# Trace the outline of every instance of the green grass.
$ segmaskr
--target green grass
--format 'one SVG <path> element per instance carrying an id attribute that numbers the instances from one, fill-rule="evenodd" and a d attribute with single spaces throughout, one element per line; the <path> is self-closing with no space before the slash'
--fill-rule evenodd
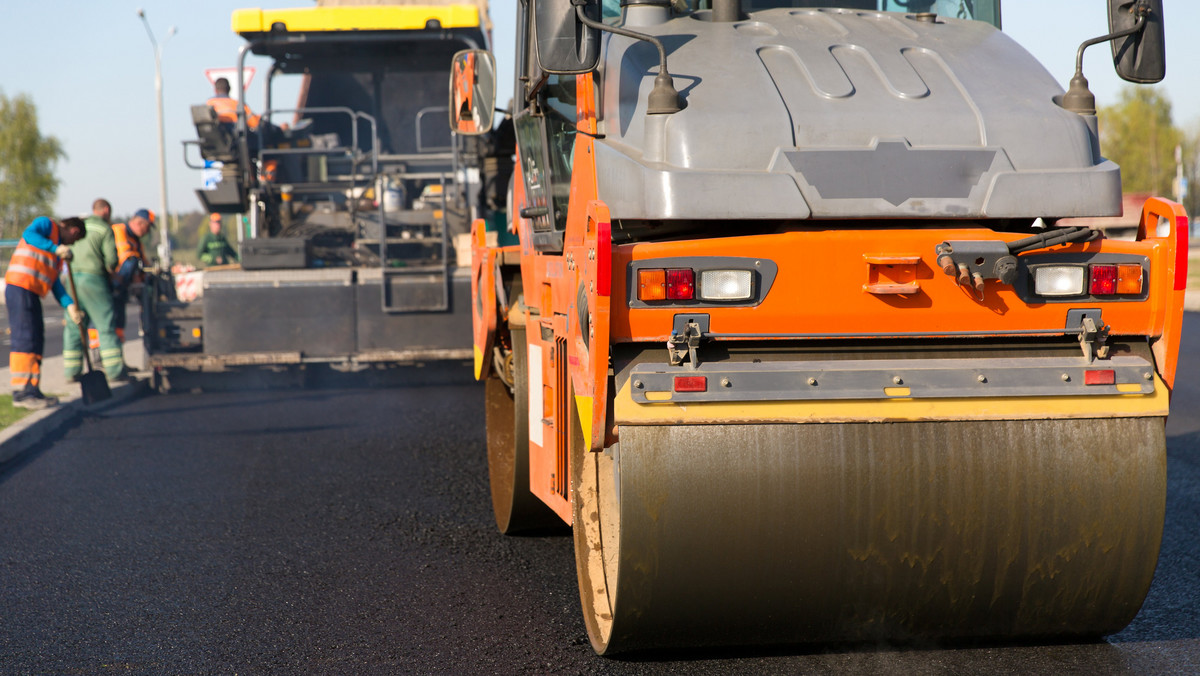
<path id="1" fill-rule="evenodd" d="M 29 414 L 31 410 L 15 407 L 12 402 L 12 397 L 10 393 L 9 395 L 0 395 L 0 428 L 6 427 Z"/>

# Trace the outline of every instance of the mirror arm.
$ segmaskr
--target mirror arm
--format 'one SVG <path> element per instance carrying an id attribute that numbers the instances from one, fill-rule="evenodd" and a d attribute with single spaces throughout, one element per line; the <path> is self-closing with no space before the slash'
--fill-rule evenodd
<path id="1" fill-rule="evenodd" d="M 1134 25 L 1128 29 L 1106 35 L 1088 40 L 1082 43 L 1077 50 L 1076 63 L 1076 75 L 1082 75 L 1083 57 L 1085 49 L 1096 44 L 1107 42 L 1139 32 L 1145 27 L 1146 17 L 1150 7 L 1144 3 L 1140 3 L 1134 6 L 1133 11 L 1138 13 L 1138 18 Z"/>
<path id="2" fill-rule="evenodd" d="M 1146 18 L 1150 8 L 1147 2 L 1139 2 L 1130 9 L 1139 16 L 1133 26 L 1128 29 L 1084 41 L 1078 48 L 1076 58 L 1076 71 L 1070 82 L 1068 90 L 1062 99 L 1062 108 L 1083 115 L 1094 115 L 1096 111 L 1094 94 L 1090 91 L 1088 81 L 1083 74 L 1083 55 L 1087 47 L 1106 42 L 1137 33 L 1143 30 L 1146 24 Z"/>
<path id="3" fill-rule="evenodd" d="M 671 114 L 680 111 L 679 95 L 673 84 L 667 65 L 666 49 L 660 40 L 652 36 L 595 21 L 586 16 L 584 9 L 589 0 L 572 0 L 578 20 L 584 25 L 597 30 L 609 32 L 626 37 L 651 43 L 656 47 L 659 55 L 659 72 L 655 79 L 655 84 L 648 98 L 647 114 Z"/>
<path id="4" fill-rule="evenodd" d="M 536 80 L 526 77 L 520 78 L 525 82 L 526 88 L 525 99 L 527 103 L 536 104 L 537 94 L 548 81 L 549 77 L 548 73 L 542 72 Z"/>

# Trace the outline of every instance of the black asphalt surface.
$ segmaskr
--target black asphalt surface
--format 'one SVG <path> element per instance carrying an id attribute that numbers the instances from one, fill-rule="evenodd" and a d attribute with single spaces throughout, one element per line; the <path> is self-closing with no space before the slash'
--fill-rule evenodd
<path id="1" fill-rule="evenodd" d="M 850 646 L 646 655 L 622 659 L 597 658 L 588 644 L 578 606 L 571 538 L 559 535 L 514 538 L 497 535 L 490 513 L 482 422 L 482 389 L 461 372 L 414 370 L 401 375 L 427 381 L 400 387 L 304 389 L 150 396 L 82 421 L 8 467 L 0 468 L 0 674 L 192 673 L 703 674 L 779 673 L 960 674 L 1200 674 L 1200 466 L 1200 390 L 1194 381 L 1200 370 L 1200 318 L 1189 314 L 1170 433 L 1168 517 L 1159 568 L 1146 606 L 1128 629 L 1102 643 L 1002 646 Z"/>

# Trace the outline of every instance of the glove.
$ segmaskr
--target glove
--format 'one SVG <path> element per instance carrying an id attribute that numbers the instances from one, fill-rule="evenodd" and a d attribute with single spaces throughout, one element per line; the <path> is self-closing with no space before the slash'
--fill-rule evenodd
<path id="1" fill-rule="evenodd" d="M 79 305 L 73 303 L 66 308 L 67 311 L 72 321 L 76 324 L 82 326 L 84 322 L 84 315 L 78 306 Z"/>
<path id="2" fill-rule="evenodd" d="M 73 260 L 73 253 L 69 246 L 65 245 L 58 245 L 55 251 L 56 255 L 65 261 L 69 261 Z"/>

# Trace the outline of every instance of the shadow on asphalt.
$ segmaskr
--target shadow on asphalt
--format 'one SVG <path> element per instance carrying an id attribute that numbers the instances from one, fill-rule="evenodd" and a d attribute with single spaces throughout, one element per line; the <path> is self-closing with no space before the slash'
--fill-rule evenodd
<path id="1" fill-rule="evenodd" d="M 475 382 L 471 364 L 452 362 L 409 366 L 375 365 L 348 372 L 326 364 L 310 364 L 295 366 L 259 366 L 231 367 L 221 372 L 199 372 L 180 369 L 165 369 L 156 374 L 156 383 L 161 391 L 170 393 L 185 392 L 217 392 L 298 389 L 314 390 L 337 388 L 384 388 L 459 385 Z"/>
<path id="2" fill-rule="evenodd" d="M 58 441 L 69 432 L 78 426 L 83 416 L 94 415 L 86 412 L 81 415 L 72 417 L 48 433 L 37 443 L 18 455 L 7 461 L 0 464 L 0 484 L 4 483 L 17 474 L 24 467 L 31 463 L 52 447 Z"/>

